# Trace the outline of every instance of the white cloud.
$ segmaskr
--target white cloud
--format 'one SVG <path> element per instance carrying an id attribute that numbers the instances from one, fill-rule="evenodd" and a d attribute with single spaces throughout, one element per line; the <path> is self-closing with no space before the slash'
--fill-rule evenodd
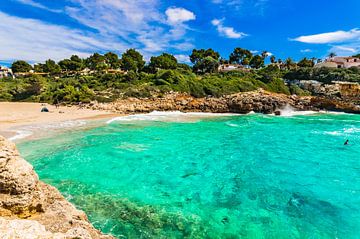
<path id="1" fill-rule="evenodd" d="M 36 2 L 33 0 L 15 0 L 23 4 L 38 8 L 49 11 L 53 12 L 58 13 L 62 12 L 62 10 L 56 9 L 52 9 L 40 3 Z"/>
<path id="2" fill-rule="evenodd" d="M 313 51 L 310 49 L 304 49 L 299 51 L 302 53 L 310 53 Z"/>
<path id="3" fill-rule="evenodd" d="M 221 8 L 225 8 L 224 7 L 228 8 L 232 11 L 242 12 L 243 14 L 247 14 L 247 15 L 251 14 L 260 15 L 264 15 L 266 9 L 268 5 L 269 0 L 212 0 L 212 3 L 220 5 Z"/>
<path id="4" fill-rule="evenodd" d="M 182 8 L 170 7 L 172 8 L 168 8 L 165 13 L 167 17 L 168 22 L 171 24 L 181 24 L 181 23 L 196 19 L 196 17 L 194 13 L 190 11 L 183 8 Z"/>
<path id="5" fill-rule="evenodd" d="M 213 19 L 211 23 L 212 23 L 212 25 L 216 27 L 218 32 L 222 35 L 228 38 L 239 39 L 248 36 L 248 35 L 242 32 L 238 32 L 232 27 L 227 27 L 223 25 L 223 20 L 215 19 Z"/>
<path id="6" fill-rule="evenodd" d="M 116 49 L 122 51 L 126 49 L 124 45 L 115 41 L 111 38 L 92 34 L 91 33 L 67 28 L 63 26 L 48 24 L 38 20 L 21 18 L 8 15 L 0 12 L 0 27 L 5 34 L 0 34 L 0 55 L 2 60 L 9 61 L 19 59 L 30 61 L 40 62 L 50 58 L 53 59 L 58 60 L 69 57 L 73 54 L 77 54 L 83 57 L 87 56 L 94 51 Z"/>
<path id="7" fill-rule="evenodd" d="M 175 54 L 175 58 L 179 61 L 177 62 L 184 63 L 191 63 L 190 59 L 188 55 L 180 54 L 176 55 Z"/>
<path id="8" fill-rule="evenodd" d="M 294 39 L 292 40 L 302 42 L 304 43 L 319 44 L 336 43 L 340 43 L 353 40 L 359 40 L 360 38 L 360 30 L 356 29 L 353 29 L 349 31 L 339 31 L 324 33 L 312 35 L 302 36 L 301 36 Z"/>
<path id="9" fill-rule="evenodd" d="M 186 9 L 174 7 L 167 9 L 165 13 L 159 11 L 160 5 L 159 0 L 95 0 L 91 1 L 79 0 L 71 0 L 78 6 L 74 7 L 67 7 L 66 12 L 73 18 L 85 25 L 97 30 L 100 34 L 117 38 L 129 46 L 141 50 L 143 54 L 148 55 L 157 52 L 168 50 L 172 48 L 177 49 L 177 45 L 187 45 L 191 44 L 192 39 L 184 36 L 187 34 L 188 28 L 185 23 L 190 20 L 195 19 L 195 15 Z"/>
<path id="10" fill-rule="evenodd" d="M 33 7 L 67 15 L 92 30 L 81 30 L 53 24 L 49 24 L 39 20 L 22 18 L 8 15 L 0 11 L 0 27 L 5 34 L 0 34 L 0 55 L 3 60 L 23 59 L 30 61 L 42 61 L 48 58 L 60 59 L 74 54 L 85 55 L 97 51 L 103 52 L 109 50 L 120 53 L 129 48 L 135 48 L 141 51 L 147 59 L 153 54 L 173 49 L 181 53 L 194 47 L 192 38 L 186 36 L 190 29 L 186 23 L 196 18 L 195 14 L 183 8 L 171 7 L 165 12 L 160 11 L 162 5 L 159 0 L 74 0 L 65 1 L 72 4 L 64 6 L 61 10 L 53 10 L 35 0 L 14 0 Z"/>
<path id="11" fill-rule="evenodd" d="M 328 53 L 333 52 L 337 54 L 339 56 L 346 56 L 353 55 L 360 52 L 360 44 L 356 45 L 345 45 L 333 46 L 329 49 Z"/>
<path id="12" fill-rule="evenodd" d="M 334 49 L 337 50 L 344 51 L 348 52 L 355 53 L 358 51 L 356 48 L 343 46 L 335 46 Z"/>

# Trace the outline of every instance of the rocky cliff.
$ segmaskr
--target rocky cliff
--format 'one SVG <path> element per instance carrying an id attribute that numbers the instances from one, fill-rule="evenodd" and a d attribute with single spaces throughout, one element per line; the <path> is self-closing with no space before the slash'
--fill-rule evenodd
<path id="1" fill-rule="evenodd" d="M 308 91 L 317 96 L 321 96 L 331 98 L 335 97 L 339 100 L 348 102 L 352 102 L 356 104 L 360 104 L 360 84 L 352 82 L 344 82 L 336 81 L 331 84 L 327 84 L 316 81 L 300 80 L 302 81 L 295 81 L 291 83 L 296 84 L 303 89 Z"/>
<path id="2" fill-rule="evenodd" d="M 360 107 L 353 104 L 334 99 L 329 99 L 325 97 L 314 97 L 310 96 L 306 97 L 292 96 L 267 92 L 263 90 L 248 92 L 229 95 L 218 98 L 209 97 L 203 98 L 195 98 L 185 94 L 177 93 L 172 93 L 160 98 L 153 98 L 139 99 L 135 98 L 121 99 L 111 103 L 93 103 L 88 106 L 93 109 L 112 111 L 125 114 L 144 113 L 154 111 L 167 111 L 200 112 L 227 113 L 248 113 L 252 111 L 259 113 L 269 114 L 282 109 L 288 105 L 298 110 L 329 110 L 342 111 L 352 113 L 360 113 Z"/>
<path id="3" fill-rule="evenodd" d="M 8 239 L 27 238 L 49 238 L 66 239 L 70 238 L 93 239 L 101 239 L 114 238 L 102 234 L 90 224 L 84 212 L 78 210 L 61 195 L 57 189 L 40 181 L 37 175 L 30 164 L 20 157 L 15 145 L 0 136 L 0 238 Z"/>

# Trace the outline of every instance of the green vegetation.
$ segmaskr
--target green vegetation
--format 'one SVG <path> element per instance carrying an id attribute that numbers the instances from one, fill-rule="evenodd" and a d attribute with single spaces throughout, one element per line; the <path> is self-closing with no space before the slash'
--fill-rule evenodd
<path id="1" fill-rule="evenodd" d="M 317 60 L 313 58 L 309 59 L 305 58 L 297 63 L 290 58 L 283 61 L 265 51 L 258 55 L 254 55 L 248 50 L 236 47 L 227 59 L 221 58 L 219 53 L 211 49 L 194 49 L 189 57 L 193 65 L 192 67 L 186 64 L 178 63 L 176 58 L 172 55 L 165 53 L 158 56 L 153 56 L 147 65 L 142 55 L 134 49 L 129 49 L 119 57 L 116 53 L 109 52 L 103 55 L 97 52 L 85 59 L 74 55 L 57 63 L 51 59 L 33 66 L 24 61 L 17 61 L 12 64 L 13 73 L 22 73 L 15 79 L 0 79 L 0 101 L 27 101 L 57 103 L 66 103 L 89 102 L 95 100 L 102 102 L 112 101 L 118 98 L 127 97 L 159 97 L 171 91 L 184 92 L 196 97 L 212 96 L 217 97 L 233 93 L 249 91 L 261 88 L 272 92 L 302 95 L 308 94 L 295 85 L 286 85 L 282 79 L 295 80 L 315 80 L 327 83 L 335 80 L 360 82 L 360 72 L 359 68 L 341 69 L 312 68 Z M 218 72 L 219 64 L 240 64 L 243 70 L 226 72 Z M 271 64 L 265 67 L 265 60 L 269 55 Z M 33 69 L 34 73 L 23 74 Z"/>
<path id="2" fill-rule="evenodd" d="M 14 73 L 25 72 L 30 72 L 28 71 L 32 70 L 32 66 L 26 62 L 21 60 L 20 61 L 16 61 L 13 63 L 11 68 Z"/>
<path id="3" fill-rule="evenodd" d="M 334 81 L 339 81 L 356 82 L 360 83 L 360 68 L 356 67 L 352 67 L 348 69 L 328 68 L 322 67 L 324 68 L 299 68 L 288 72 L 284 74 L 284 78 L 291 80 L 313 80 L 318 81 L 324 83 L 330 83 Z"/>

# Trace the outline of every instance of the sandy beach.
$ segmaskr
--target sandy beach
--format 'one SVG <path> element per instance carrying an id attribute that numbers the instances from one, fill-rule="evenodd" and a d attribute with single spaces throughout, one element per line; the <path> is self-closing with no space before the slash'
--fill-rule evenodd
<path id="1" fill-rule="evenodd" d="M 53 105 L 37 103 L 15 102 L 0 102 L 0 134 L 8 138 L 12 137 L 17 134 L 17 129 L 30 125 L 38 125 L 45 124 L 43 125 L 58 124 L 62 122 L 81 120 L 89 120 L 105 118 L 109 118 L 116 115 L 110 112 L 96 110 L 84 109 L 74 106 L 69 107 L 65 106 L 61 106 L 57 108 Z M 50 112 L 41 112 L 42 107 L 46 107 Z"/>

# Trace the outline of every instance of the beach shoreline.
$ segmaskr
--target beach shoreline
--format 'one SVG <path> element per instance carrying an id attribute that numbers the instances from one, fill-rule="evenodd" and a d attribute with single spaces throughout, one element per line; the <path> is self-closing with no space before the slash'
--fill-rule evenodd
<path id="1" fill-rule="evenodd" d="M 34 133 L 28 131 L 45 130 L 60 129 L 63 127 L 68 129 L 91 122 L 121 116 L 123 114 L 112 113 L 111 111 L 87 109 L 74 106 L 61 106 L 57 107 L 49 104 L 20 102 L 0 102 L 0 134 L 6 138 L 15 140 L 28 137 Z M 43 107 L 47 108 L 50 112 L 40 112 Z"/>

